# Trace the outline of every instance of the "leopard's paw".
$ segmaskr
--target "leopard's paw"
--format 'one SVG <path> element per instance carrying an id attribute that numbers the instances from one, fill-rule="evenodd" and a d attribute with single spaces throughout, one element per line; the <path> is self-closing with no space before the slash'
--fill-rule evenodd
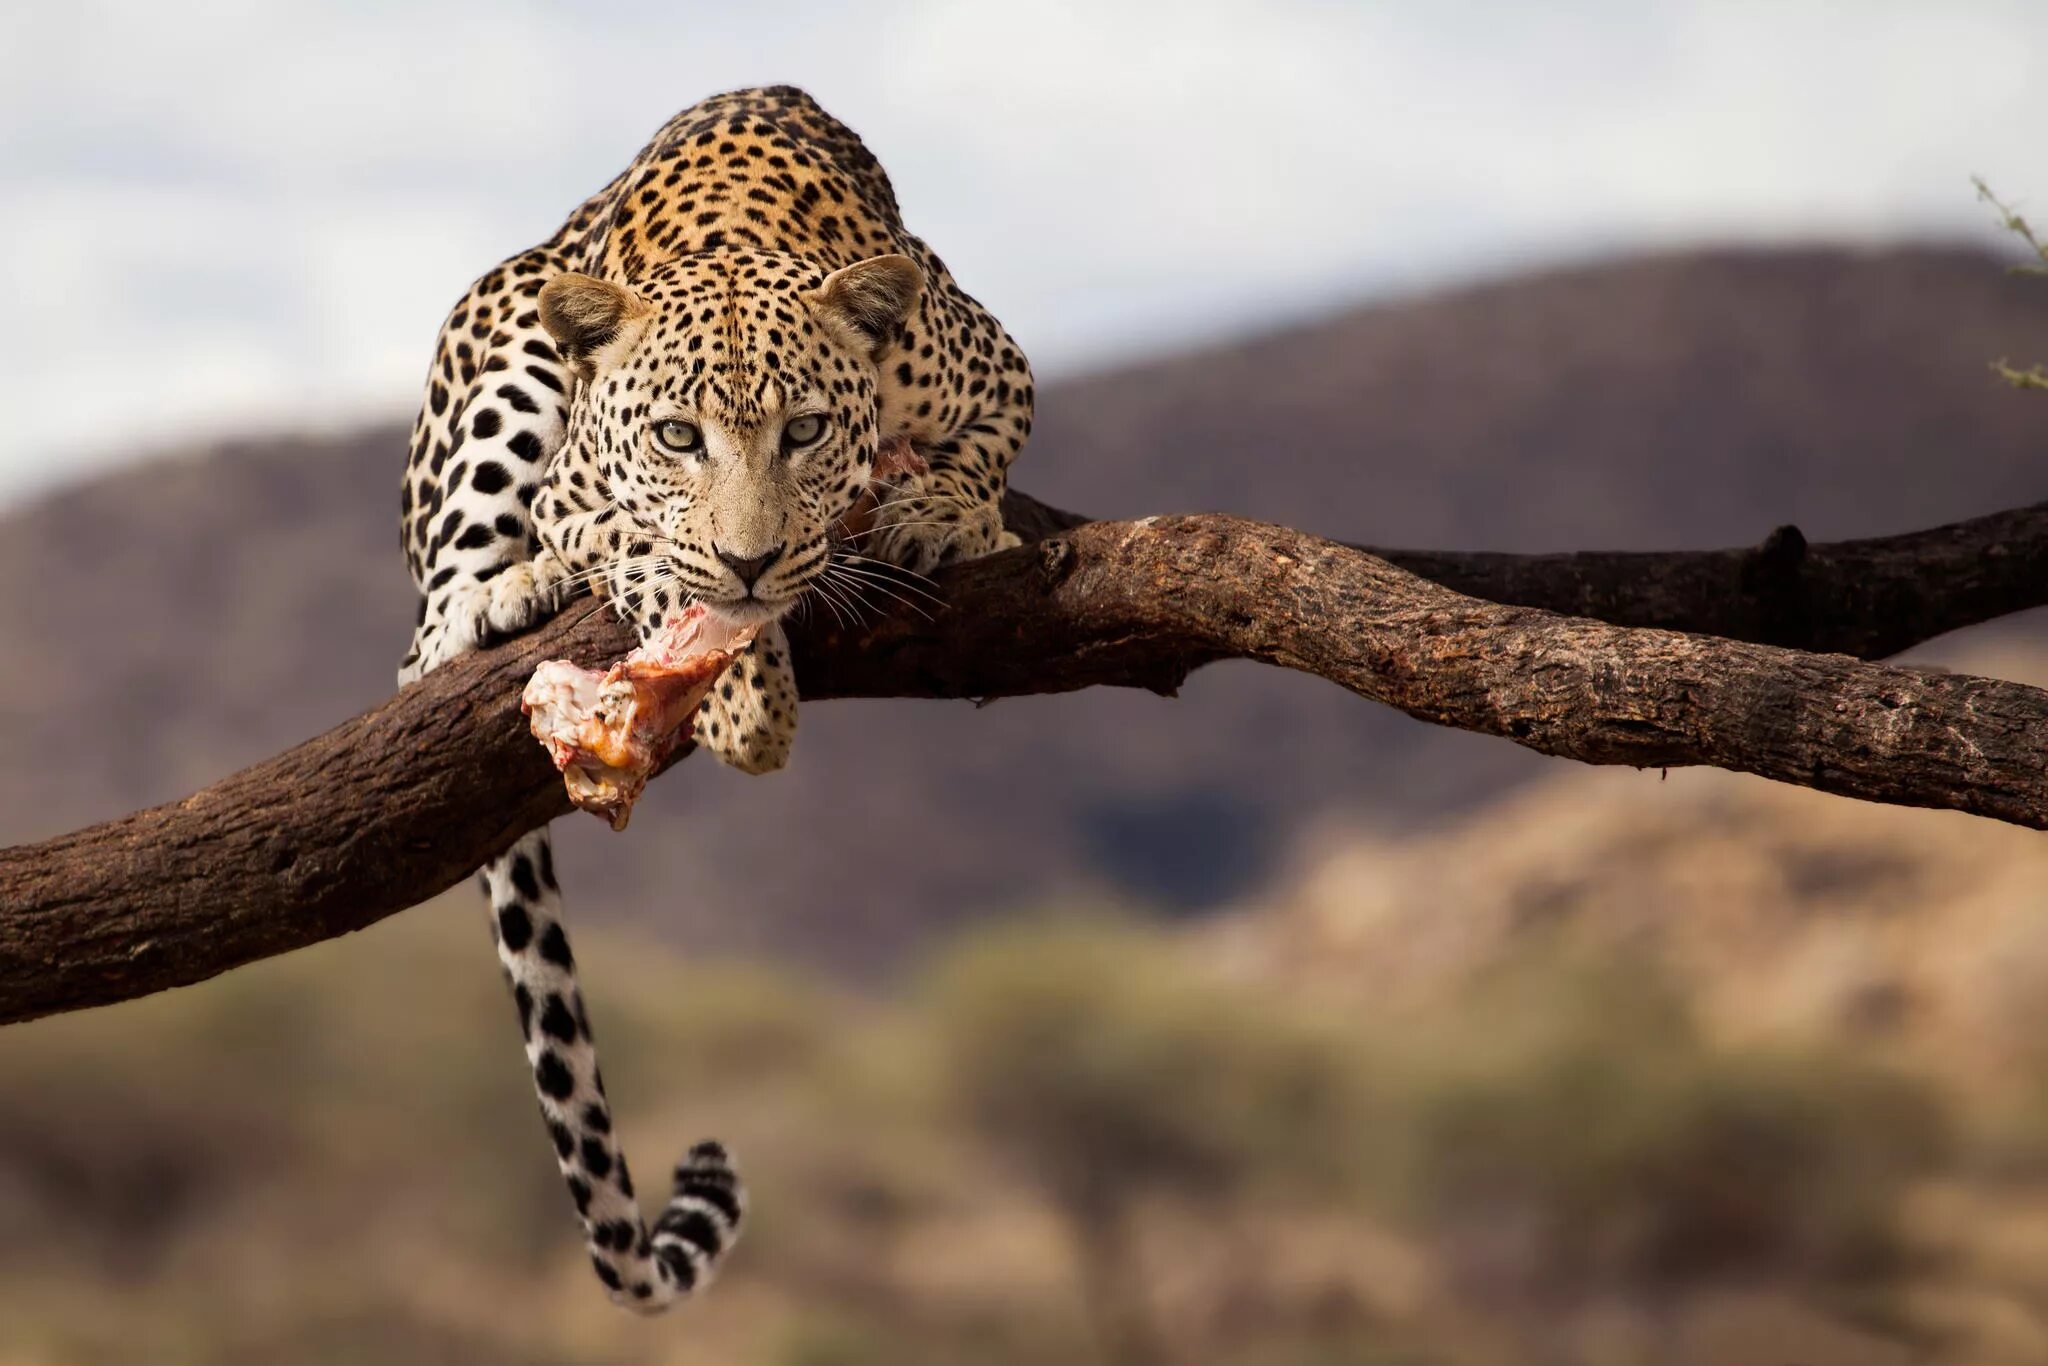
<path id="1" fill-rule="evenodd" d="M 563 602 L 563 576 L 551 560 L 519 561 L 485 582 L 466 584 L 451 590 L 442 614 L 463 649 L 472 649 L 524 631 L 549 618 Z"/>
<path id="2" fill-rule="evenodd" d="M 453 586 L 432 598 L 398 678 L 401 685 L 414 681 L 450 659 L 539 624 L 553 614 L 567 598 L 566 575 L 552 558 L 516 562 L 488 580 Z"/>
<path id="3" fill-rule="evenodd" d="M 887 505 L 878 516 L 869 554 L 922 576 L 950 564 L 981 557 L 1022 543 L 1016 535 L 1003 527 L 999 505 L 982 502 L 961 502 L 933 498 L 904 501 L 904 511 L 892 517 Z"/>

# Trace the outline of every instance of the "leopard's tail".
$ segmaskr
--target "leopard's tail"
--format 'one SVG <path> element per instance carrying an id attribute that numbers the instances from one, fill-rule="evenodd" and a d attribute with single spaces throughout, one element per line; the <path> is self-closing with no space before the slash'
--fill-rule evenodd
<path id="1" fill-rule="evenodd" d="M 526 836 L 481 872 L 490 901 L 500 959 L 512 988 L 542 1111 L 563 1174 L 580 1217 L 594 1268 L 615 1302 L 642 1312 L 658 1313 L 709 1282 L 721 1257 L 737 1238 L 745 1207 L 744 1191 L 724 1147 L 714 1142 L 698 1143 L 677 1166 L 672 1197 L 650 1229 L 642 1219 L 625 1158 L 617 1139 L 565 930 L 548 834 L 544 828 Z"/>

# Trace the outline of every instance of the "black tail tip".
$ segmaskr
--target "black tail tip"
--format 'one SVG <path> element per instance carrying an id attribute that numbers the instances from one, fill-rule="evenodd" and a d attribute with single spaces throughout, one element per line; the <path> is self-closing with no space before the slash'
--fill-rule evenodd
<path id="1" fill-rule="evenodd" d="M 674 1169 L 674 1181 L 677 1192 L 712 1186 L 729 1189 L 738 1186 L 738 1176 L 727 1148 L 719 1142 L 707 1140 L 692 1147 Z"/>
<path id="2" fill-rule="evenodd" d="M 723 1144 L 708 1140 L 693 1147 L 675 1169 L 674 1195 L 669 1209 L 657 1223 L 657 1228 L 670 1229 L 681 1234 L 715 1258 L 736 1234 L 745 1214 L 746 1199 L 743 1185 Z"/>
<path id="3" fill-rule="evenodd" d="M 709 1204 L 719 1211 L 735 1227 L 743 1215 L 744 1200 L 741 1181 L 724 1146 L 714 1140 L 696 1144 L 676 1167 L 674 1174 L 674 1191 L 676 1200 L 698 1200 Z"/>

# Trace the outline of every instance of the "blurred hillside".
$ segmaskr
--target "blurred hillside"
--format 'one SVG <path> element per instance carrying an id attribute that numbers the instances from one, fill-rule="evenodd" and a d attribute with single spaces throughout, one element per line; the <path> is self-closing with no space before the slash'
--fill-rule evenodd
<path id="1" fill-rule="evenodd" d="M 676 956 L 618 931 L 583 936 L 580 955 L 629 1149 L 644 1172 L 707 1132 L 731 1141 L 756 1189 L 755 1224 L 712 1293 L 669 1318 L 644 1321 L 606 1307 L 577 1247 L 480 919 L 463 891 L 357 935 L 164 996 L 0 1031 L 0 1115 L 0 1366 L 293 1363 L 813 1366 L 1407 1366 L 2028 1363 L 2048 1357 L 2048 1074 L 2037 1005 L 2048 993 L 2048 887 L 2039 835 L 1957 816 L 1873 808 L 1728 775 L 1562 772 L 1439 832 L 1394 840 L 1327 829 L 1270 891 L 1204 926 L 1142 931 L 1099 911 L 973 930 L 933 952 L 891 1002 L 853 996 L 798 971 Z"/>
<path id="2" fill-rule="evenodd" d="M 1787 520 L 1820 539 L 1907 529 L 2042 498 L 2039 409 L 1991 380 L 1987 359 L 2035 356 L 2048 332 L 2048 292 L 2015 284 L 1984 254 L 1933 249 L 1854 251 L 1719 251 L 1591 266 L 1341 314 L 1287 331 L 1048 387 L 1020 487 L 1101 515 L 1224 507 L 1362 541 L 1477 548 L 1680 547 L 1752 542 Z M 580 912 L 692 943 L 866 969 L 898 962 L 935 924 L 1073 893 L 1102 893 L 1178 910 L 1218 905 L 1265 880 L 1302 827 L 1332 816 L 1383 830 L 1417 829 L 1552 770 L 1512 745 L 1423 727 L 1306 679 L 1241 665 L 1203 672 L 1176 703 L 1103 692 L 975 709 L 919 703 L 840 703 L 808 710 L 796 768 L 761 782 L 699 765 L 659 786 L 628 837 L 575 822 L 562 857 Z M 15 754 L 44 752 L 62 736 L 65 783 L 26 763 L 0 772 L 0 840 L 25 840 L 171 797 L 324 728 L 385 694 L 413 612 L 393 529 L 400 435 L 396 427 L 345 436 L 236 443 L 83 485 L 1 519 L 0 744 Z"/>
<path id="3" fill-rule="evenodd" d="M 1715 770 L 1565 772 L 1424 838 L 1397 838 L 1327 826 L 1304 842 L 1294 866 L 1211 930 L 1211 941 L 1237 972 L 1323 993 L 1345 1009 L 1368 1008 L 1393 1023 L 1407 1011 L 1466 993 L 1514 959 L 1540 949 L 1586 960 L 1655 959 L 1718 1041 L 1750 1047 L 1790 1037 L 1825 1037 L 1852 1050 L 1906 1054 L 1962 1092 L 2012 1097 L 2047 1057 L 2041 991 L 2048 974 L 2048 848 L 2034 832 L 1957 813 L 1870 805 Z M 1956 662 L 1973 672 L 2048 686 L 2048 653 L 2005 648 L 1963 652 Z"/>

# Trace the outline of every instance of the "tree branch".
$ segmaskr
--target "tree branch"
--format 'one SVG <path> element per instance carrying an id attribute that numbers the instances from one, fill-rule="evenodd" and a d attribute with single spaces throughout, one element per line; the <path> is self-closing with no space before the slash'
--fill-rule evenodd
<path id="1" fill-rule="evenodd" d="M 2048 693 L 2015 684 L 1883 666 L 1756 643 L 1787 640 L 1876 654 L 2048 599 L 2048 508 L 2030 508 L 1907 536 L 1811 547 L 1782 532 L 1758 550 L 1681 554 L 1526 556 L 1387 552 L 1387 559 L 1296 531 L 1220 515 L 1094 523 L 1015 497 L 1011 524 L 1038 543 L 947 571 L 939 582 L 950 606 L 930 620 L 898 613 L 861 632 L 818 627 L 792 633 L 804 696 L 990 697 L 1118 685 L 1171 693 L 1193 668 L 1236 656 L 1307 671 L 1431 722 L 1507 737 L 1536 751 L 1598 763 L 1725 767 L 1865 799 L 1955 809 L 2048 828 Z M 630 633 L 594 604 L 579 603 L 533 634 L 453 662 L 370 712 L 184 800 L 40 843 L 0 851 L 0 1023 L 130 998 L 361 928 L 453 884 L 520 834 L 569 810 L 558 778 L 526 731 L 516 700 L 535 663 L 554 656 L 595 663 L 630 648 Z M 1684 625 L 1740 640 L 1629 627 Z M 1621 626 L 1533 609 L 1604 614 Z"/>
<path id="2" fill-rule="evenodd" d="M 1524 554 L 1354 547 L 1468 596 L 1625 625 L 1713 635 L 1809 651 L 1881 659 L 1951 631 L 2048 603 L 2048 502 L 1893 536 L 1809 545 L 1797 527 L 1778 527 L 1757 547 L 1687 552 L 1588 552 Z M 1088 519 L 1012 493 L 1005 520 L 1029 541 L 1081 524 Z"/>

